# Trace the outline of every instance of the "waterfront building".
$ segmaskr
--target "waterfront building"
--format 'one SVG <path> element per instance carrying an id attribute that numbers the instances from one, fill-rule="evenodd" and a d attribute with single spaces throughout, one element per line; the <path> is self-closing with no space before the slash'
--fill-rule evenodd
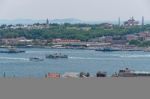
<path id="1" fill-rule="evenodd" d="M 127 40 L 122 40 L 124 39 L 120 40 L 113 40 L 112 43 L 113 45 L 117 45 L 115 44 L 120 45 L 125 45 L 127 42 Z"/>
<path id="2" fill-rule="evenodd" d="M 54 39 L 53 38 L 52 43 L 58 43 L 65 44 L 76 43 L 80 43 L 81 41 L 80 40 L 68 39 Z"/>
<path id="3" fill-rule="evenodd" d="M 142 32 L 138 33 L 139 38 L 142 40 L 149 40 L 150 36 L 150 32 L 146 31 L 147 32 Z"/>
<path id="4" fill-rule="evenodd" d="M 133 35 L 131 34 L 126 36 L 127 41 L 136 40 L 138 40 L 138 36 L 137 35 Z"/>
<path id="5" fill-rule="evenodd" d="M 17 38 L 5 38 L 1 39 L 1 44 L 4 45 L 26 45 L 31 44 L 33 40 L 31 39 L 27 39 L 24 37 L 19 37 Z"/>
<path id="6" fill-rule="evenodd" d="M 112 43 L 113 39 L 113 37 L 111 36 L 105 36 L 105 43 Z"/>

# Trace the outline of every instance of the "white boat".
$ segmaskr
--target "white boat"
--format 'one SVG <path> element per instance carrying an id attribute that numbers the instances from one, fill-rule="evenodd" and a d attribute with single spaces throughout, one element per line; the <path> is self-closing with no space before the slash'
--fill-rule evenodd
<path id="1" fill-rule="evenodd" d="M 79 78 L 80 77 L 80 73 L 72 72 L 67 72 L 63 75 L 61 76 L 64 78 Z"/>
<path id="2" fill-rule="evenodd" d="M 150 72 L 142 71 L 137 71 L 131 70 L 127 68 L 124 70 L 119 70 L 119 73 L 115 75 L 117 76 L 120 77 L 150 77 Z"/>

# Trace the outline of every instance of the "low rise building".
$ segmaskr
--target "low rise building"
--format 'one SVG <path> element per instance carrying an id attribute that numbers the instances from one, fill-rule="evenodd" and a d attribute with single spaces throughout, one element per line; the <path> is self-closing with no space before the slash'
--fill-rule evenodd
<path id="1" fill-rule="evenodd" d="M 131 35 L 126 35 L 126 37 L 127 41 L 136 40 L 138 40 L 138 36 L 137 35 L 129 34 Z"/>
<path id="2" fill-rule="evenodd" d="M 150 36 L 150 32 L 146 31 L 148 32 L 142 32 L 138 33 L 138 35 L 141 41 L 142 40 L 149 40 Z"/>
<path id="3" fill-rule="evenodd" d="M 54 39 L 53 38 L 52 43 L 63 44 L 67 44 L 76 43 L 80 43 L 81 41 L 80 40 L 68 39 Z"/>

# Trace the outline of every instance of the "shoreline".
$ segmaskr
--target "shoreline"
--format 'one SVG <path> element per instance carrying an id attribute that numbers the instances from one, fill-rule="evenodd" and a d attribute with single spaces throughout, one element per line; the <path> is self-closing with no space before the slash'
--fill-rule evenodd
<path id="1" fill-rule="evenodd" d="M 100 49 L 96 47 L 94 48 L 69 48 L 63 47 L 65 48 L 61 47 L 63 48 L 55 48 L 46 46 L 42 46 L 28 47 L 23 46 L 25 47 L 19 47 L 15 46 L 15 48 L 21 48 L 28 49 L 32 48 L 30 49 L 35 48 L 49 49 L 66 49 L 79 50 L 95 50 L 96 51 L 98 49 Z M 113 51 L 106 51 L 100 50 L 98 51 L 105 52 L 114 52 L 121 51 L 119 52 L 124 51 L 132 51 L 130 52 L 135 51 L 140 51 L 149 52 L 149 51 L 145 49 L 147 48 L 138 48 L 140 49 L 136 48 L 138 49 L 121 49 Z M 5 46 L 0 46 L 0 48 L 10 48 L 7 46 L 3 47 Z"/>

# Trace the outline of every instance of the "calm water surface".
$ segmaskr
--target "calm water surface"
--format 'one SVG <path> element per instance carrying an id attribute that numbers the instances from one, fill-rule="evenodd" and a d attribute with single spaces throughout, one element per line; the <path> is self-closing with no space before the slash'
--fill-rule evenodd
<path id="1" fill-rule="evenodd" d="M 150 71 L 150 52 L 101 52 L 97 52 L 93 50 L 78 50 L 58 49 L 46 49 L 34 48 L 30 48 L 28 49 L 22 49 L 27 51 L 26 52 L 26 53 L 13 54 L 9 54 L 1 53 L 0 56 L 0 77 L 2 77 L 4 72 L 6 73 L 6 76 L 13 77 L 11 76 L 22 77 L 44 77 L 45 74 L 49 72 L 57 72 L 62 74 L 66 72 L 82 72 L 80 71 L 86 72 L 90 72 L 91 74 L 95 74 L 96 72 L 101 70 L 106 72 L 110 75 L 116 72 L 120 69 L 123 69 L 127 67 L 135 70 Z M 38 62 L 29 61 L 30 56 L 31 57 L 38 57 L 45 58 L 45 55 L 49 54 L 53 54 L 56 53 L 60 53 L 65 54 L 69 56 L 69 59 L 45 59 L 44 61 Z M 0 50 L 4 50 L 2 49 L 0 49 Z"/>

